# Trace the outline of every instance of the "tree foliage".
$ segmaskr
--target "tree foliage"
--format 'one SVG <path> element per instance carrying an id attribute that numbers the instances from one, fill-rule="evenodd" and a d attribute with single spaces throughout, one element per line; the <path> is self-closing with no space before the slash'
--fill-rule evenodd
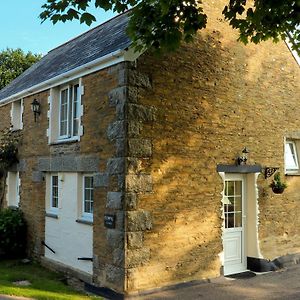
<path id="1" fill-rule="evenodd" d="M 9 48 L 0 52 L 0 89 L 1 89 L 21 74 L 33 64 L 38 61 L 41 57 L 41 55 L 33 54 L 31 52 L 25 53 L 20 49 L 11 49 Z"/>
<path id="2" fill-rule="evenodd" d="M 42 6 L 43 10 L 40 17 L 43 21 L 50 19 L 53 23 L 76 19 L 89 25 L 96 20 L 95 16 L 88 11 L 91 6 L 120 13 L 132 8 L 128 32 L 136 48 L 151 47 L 160 50 L 172 50 L 177 48 L 183 40 L 188 42 L 192 40 L 197 30 L 205 28 L 207 20 L 207 17 L 201 6 L 201 0 L 89 0 L 49 0 Z M 239 40 L 246 44 L 250 41 L 256 43 L 270 39 L 276 41 L 285 37 L 286 32 L 292 32 L 295 41 L 295 46 L 299 51 L 300 35 L 300 0 L 227 0 L 230 2 L 224 8 L 223 13 L 225 18 L 232 27 L 239 30 Z"/>

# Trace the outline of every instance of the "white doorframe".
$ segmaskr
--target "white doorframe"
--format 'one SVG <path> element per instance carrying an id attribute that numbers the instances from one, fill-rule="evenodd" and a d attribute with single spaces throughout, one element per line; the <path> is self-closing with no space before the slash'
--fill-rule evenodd
<path id="1" fill-rule="evenodd" d="M 245 235 L 247 231 L 246 228 L 246 176 L 245 174 L 224 174 L 224 186 L 222 204 L 223 202 L 223 234 L 224 266 L 224 275 L 228 275 L 241 272 L 247 270 L 246 247 L 246 239 Z"/>

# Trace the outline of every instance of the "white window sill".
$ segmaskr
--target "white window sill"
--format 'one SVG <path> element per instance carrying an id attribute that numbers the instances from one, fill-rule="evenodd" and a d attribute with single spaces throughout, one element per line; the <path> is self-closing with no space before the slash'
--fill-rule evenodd
<path id="1" fill-rule="evenodd" d="M 300 171 L 286 171 L 285 174 L 287 176 L 300 176 Z"/>
<path id="2" fill-rule="evenodd" d="M 11 128 L 10 131 L 13 132 L 21 131 L 23 128 L 19 127 L 21 128 Z"/>
<path id="3" fill-rule="evenodd" d="M 45 216 L 51 218 L 56 219 L 60 218 L 59 217 L 57 213 L 52 211 L 47 211 L 49 212 L 45 212 Z"/>
<path id="4" fill-rule="evenodd" d="M 59 139 L 50 143 L 50 145 L 54 145 L 66 143 L 78 142 L 80 140 L 78 136 L 75 137 L 63 139 Z"/>
<path id="5" fill-rule="evenodd" d="M 76 220 L 77 223 L 82 224 L 89 225 L 93 225 L 93 219 L 89 218 L 80 218 Z"/>

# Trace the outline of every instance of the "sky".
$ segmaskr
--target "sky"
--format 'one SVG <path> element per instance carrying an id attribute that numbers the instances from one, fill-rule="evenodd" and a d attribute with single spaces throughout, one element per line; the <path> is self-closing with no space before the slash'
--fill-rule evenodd
<path id="1" fill-rule="evenodd" d="M 52 24 L 49 20 L 42 23 L 38 17 L 42 10 L 41 6 L 47 1 L 45 0 L 11 0 L 9 1 L 2 1 L 0 11 L 0 51 L 1 51 L 7 48 L 20 48 L 26 52 L 30 51 L 34 53 L 46 54 L 47 52 L 63 43 L 96 26 L 113 17 L 113 13 L 97 9 L 93 9 L 92 12 L 98 20 L 89 27 L 87 25 L 81 24 L 76 20 L 71 22 Z"/>

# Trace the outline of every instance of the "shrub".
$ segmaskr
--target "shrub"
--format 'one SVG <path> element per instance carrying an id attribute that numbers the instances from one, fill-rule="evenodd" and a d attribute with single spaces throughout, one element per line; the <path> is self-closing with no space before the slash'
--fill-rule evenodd
<path id="1" fill-rule="evenodd" d="M 26 250 L 26 234 L 27 232 L 26 227 L 26 223 L 24 219 L 23 214 L 20 209 L 16 208 L 7 208 L 0 211 L 0 256 L 7 258 L 20 258 L 25 256 Z"/>

